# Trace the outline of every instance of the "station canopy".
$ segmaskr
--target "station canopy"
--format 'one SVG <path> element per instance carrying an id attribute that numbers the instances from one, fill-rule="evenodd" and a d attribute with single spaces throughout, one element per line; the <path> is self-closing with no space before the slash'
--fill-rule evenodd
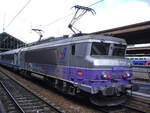
<path id="1" fill-rule="evenodd" d="M 0 52 L 6 51 L 19 48 L 20 47 L 26 46 L 25 45 L 25 43 L 20 40 L 5 32 L 1 33 L 0 34 Z"/>
<path id="2" fill-rule="evenodd" d="M 126 26 L 115 28 L 102 31 L 100 31 L 92 33 L 93 34 L 98 34 L 109 35 L 114 36 L 120 38 L 124 38 L 127 42 L 129 45 L 134 44 L 141 44 L 150 43 L 150 21 L 146 21 L 146 22 L 139 23 Z"/>

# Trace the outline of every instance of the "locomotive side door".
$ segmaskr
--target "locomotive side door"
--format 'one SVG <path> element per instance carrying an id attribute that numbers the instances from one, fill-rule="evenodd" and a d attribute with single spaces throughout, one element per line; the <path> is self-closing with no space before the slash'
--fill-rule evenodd
<path id="1" fill-rule="evenodd" d="M 74 81 L 75 80 L 75 76 L 76 64 L 76 55 L 75 57 L 76 53 L 75 55 L 76 51 L 76 44 L 71 44 L 70 46 L 70 50 L 69 63 L 69 80 Z"/>
<path id="2" fill-rule="evenodd" d="M 79 81 L 83 80 L 86 76 L 85 77 L 86 73 L 86 69 L 84 68 L 87 68 L 87 65 L 85 57 L 86 57 L 86 52 L 87 48 L 86 50 L 87 43 L 75 43 L 77 44 L 72 44 L 71 47 L 70 51 L 71 49 L 70 58 L 70 62 L 69 67 L 70 65 L 69 71 L 70 75 L 71 79 L 70 77 L 71 81 L 81 82 Z"/>

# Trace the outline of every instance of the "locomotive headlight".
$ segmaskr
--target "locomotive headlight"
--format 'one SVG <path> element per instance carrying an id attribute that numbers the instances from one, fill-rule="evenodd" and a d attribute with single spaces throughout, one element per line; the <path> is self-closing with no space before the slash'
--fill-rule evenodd
<path id="1" fill-rule="evenodd" d="M 111 74 L 103 73 L 102 75 L 102 79 L 110 79 L 111 78 Z"/>
<path id="2" fill-rule="evenodd" d="M 127 77 L 130 77 L 130 73 L 128 72 L 126 73 Z"/>
<path id="3" fill-rule="evenodd" d="M 107 74 L 105 73 L 104 72 L 102 77 L 106 79 L 107 78 Z"/>

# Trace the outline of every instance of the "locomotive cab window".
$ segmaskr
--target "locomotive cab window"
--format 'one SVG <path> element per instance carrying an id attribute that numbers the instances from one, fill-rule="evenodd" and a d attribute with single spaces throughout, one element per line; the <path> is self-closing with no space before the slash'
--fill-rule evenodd
<path id="1" fill-rule="evenodd" d="M 109 43 L 105 43 L 93 42 L 92 45 L 91 51 L 91 55 L 108 55 L 109 51 L 110 44 Z"/>
<path id="2" fill-rule="evenodd" d="M 121 57 L 125 56 L 126 45 L 118 44 L 114 44 L 113 51 L 112 57 L 113 56 L 120 56 Z"/>

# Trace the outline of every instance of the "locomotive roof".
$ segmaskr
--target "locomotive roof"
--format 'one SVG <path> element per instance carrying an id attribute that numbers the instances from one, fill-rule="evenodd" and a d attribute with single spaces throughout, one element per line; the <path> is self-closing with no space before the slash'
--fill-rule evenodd
<path id="1" fill-rule="evenodd" d="M 65 45 L 77 43 L 86 42 L 99 42 L 104 41 L 102 42 L 120 43 L 126 45 L 126 41 L 123 39 L 118 38 L 110 36 L 96 35 L 84 35 L 82 36 L 74 37 L 62 39 L 58 40 L 45 43 L 41 44 L 28 47 L 22 49 L 22 51 L 34 50 L 35 49 L 40 49 L 48 47 L 52 47 Z"/>

